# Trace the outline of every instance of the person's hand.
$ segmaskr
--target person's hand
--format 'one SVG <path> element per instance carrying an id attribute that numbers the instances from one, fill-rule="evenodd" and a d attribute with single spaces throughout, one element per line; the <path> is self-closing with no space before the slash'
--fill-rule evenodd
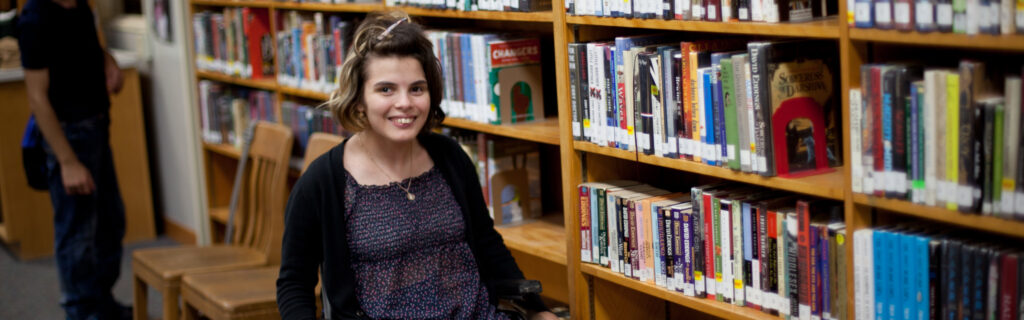
<path id="1" fill-rule="evenodd" d="M 92 193 L 95 189 L 95 184 L 88 169 L 78 161 L 74 161 L 70 163 L 61 165 L 62 180 L 66 194 L 73 195 L 87 195 Z"/>
<path id="2" fill-rule="evenodd" d="M 109 94 L 115 94 L 120 92 L 122 88 L 123 84 L 123 77 L 121 69 L 117 66 L 116 62 L 112 63 L 108 62 L 105 66 L 106 86 Z"/>
<path id="3" fill-rule="evenodd" d="M 554 313 L 546 311 L 542 312 L 536 313 L 529 319 L 534 320 L 559 320 L 559 319 Z"/>

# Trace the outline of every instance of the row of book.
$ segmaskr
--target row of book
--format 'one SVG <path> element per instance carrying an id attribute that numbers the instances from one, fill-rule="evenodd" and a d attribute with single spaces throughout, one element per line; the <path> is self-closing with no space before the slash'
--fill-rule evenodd
<path id="1" fill-rule="evenodd" d="M 200 99 L 199 104 L 200 110 L 202 139 L 206 142 L 213 144 L 232 144 L 240 148 L 243 140 L 242 136 L 251 121 L 267 121 L 274 122 L 276 118 L 273 108 L 275 101 L 273 93 L 266 91 L 240 88 L 209 80 L 200 80 L 198 84 Z"/>
<path id="2" fill-rule="evenodd" d="M 711 21 L 726 22 L 730 21 L 779 22 L 802 22 L 826 16 L 838 15 L 838 2 L 830 0 L 636 0 L 614 1 L 590 0 L 565 0 L 567 14 L 583 16 L 618 17 L 649 19 Z"/>
<path id="3" fill-rule="evenodd" d="M 429 30 L 425 33 L 433 44 L 442 66 L 443 77 L 446 82 L 441 106 L 448 116 L 493 124 L 508 124 L 542 119 L 544 115 L 544 99 L 540 40 L 535 38 L 489 33 L 465 32 L 438 30 Z"/>
<path id="4" fill-rule="evenodd" d="M 800 319 L 846 319 L 846 277 L 847 269 L 845 231 L 841 202 L 811 201 L 783 193 L 725 183 L 694 187 L 688 192 L 672 192 L 632 181 L 607 181 L 579 184 L 580 207 L 581 260 L 587 263 L 600 264 L 626 276 L 690 296 L 706 298 Z"/>
<path id="5" fill-rule="evenodd" d="M 308 144 L 309 138 L 314 132 L 323 132 L 343 136 L 348 136 L 348 133 L 336 122 L 328 109 L 321 107 L 307 105 L 292 101 L 281 101 L 281 113 L 282 123 L 290 127 L 297 142 L 295 145 L 297 150 L 300 152 L 305 149 Z"/>
<path id="6" fill-rule="evenodd" d="M 476 164 L 486 203 L 492 218 L 497 225 L 503 225 L 519 223 L 529 219 L 539 218 L 543 213 L 539 147 L 536 143 L 515 139 L 499 137 L 482 133 L 445 128 L 443 133 L 456 139 L 470 158 Z"/>
<path id="7" fill-rule="evenodd" d="M 270 21 L 267 9 L 243 7 L 241 8 L 225 8 L 221 11 L 204 11 L 195 13 L 192 18 L 193 28 L 193 38 L 196 57 L 196 65 L 198 69 L 218 72 L 224 74 L 256 79 L 272 77 L 274 65 L 270 32 Z"/>
<path id="8" fill-rule="evenodd" d="M 1024 317 L 1024 310 L 1018 309 L 1023 304 L 1021 290 L 1024 286 L 1024 262 L 1021 258 L 1020 248 L 1012 248 L 954 236 L 941 228 L 924 228 L 917 226 L 898 226 L 853 231 L 854 263 L 854 306 L 857 319 L 984 319 L 1015 320 Z"/>
<path id="9" fill-rule="evenodd" d="M 408 6 L 442 10 L 447 9 L 463 11 L 490 11 L 513 12 L 526 12 L 551 10 L 551 0 L 384 0 L 386 6 Z"/>
<path id="10" fill-rule="evenodd" d="M 848 21 L 853 27 L 860 28 L 893 29 L 905 31 L 957 33 L 970 35 L 981 34 L 1007 34 L 1024 33 L 1024 1 L 1016 0 L 846 0 L 850 9 L 847 14 Z"/>
<path id="11" fill-rule="evenodd" d="M 1020 155 L 1024 134 L 1021 117 L 1023 106 L 1021 99 L 1022 85 L 1020 73 L 988 77 L 983 62 L 963 60 L 957 69 L 933 68 L 899 64 L 868 64 L 861 67 L 861 89 L 851 89 L 851 188 L 855 192 L 900 199 L 908 199 L 914 203 L 944 207 L 954 210 L 1020 219 L 1024 217 L 1024 179 L 1024 155 Z"/>
<path id="12" fill-rule="evenodd" d="M 351 36 L 352 23 L 343 19 L 338 15 L 328 15 L 326 18 L 322 12 L 311 13 L 295 11 L 276 11 L 279 15 L 277 20 L 280 27 L 276 34 L 278 63 L 277 82 L 283 85 L 306 90 L 329 93 L 338 87 L 341 66 L 347 53 L 347 45 Z M 268 46 L 266 50 L 273 51 Z"/>
<path id="13" fill-rule="evenodd" d="M 835 41 L 814 41 L 748 42 L 744 39 L 723 39 L 680 42 L 664 35 L 618 37 L 612 42 L 569 43 L 569 68 L 573 135 L 576 140 L 589 141 L 599 145 L 671 158 L 685 159 L 768 176 L 812 170 L 841 165 L 840 109 L 837 51 Z"/>

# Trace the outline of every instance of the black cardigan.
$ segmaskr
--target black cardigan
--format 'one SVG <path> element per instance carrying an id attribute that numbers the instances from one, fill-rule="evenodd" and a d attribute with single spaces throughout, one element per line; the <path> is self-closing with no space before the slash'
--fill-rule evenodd
<path id="1" fill-rule="evenodd" d="M 282 319 L 315 319 L 315 306 L 314 288 L 318 280 L 317 275 L 318 267 L 322 269 L 322 294 L 326 296 L 324 310 L 326 319 L 361 319 L 366 317 L 356 298 L 354 273 L 351 267 L 346 229 L 344 198 L 346 180 L 342 157 L 347 140 L 315 160 L 294 186 L 287 205 L 280 272 L 277 282 L 277 300 Z M 449 138 L 431 133 L 418 138 L 449 186 L 462 212 L 466 228 L 465 235 L 478 266 L 480 277 L 488 291 L 492 305 L 498 304 L 494 284 L 501 279 L 522 279 L 523 275 L 505 246 L 502 237 L 495 230 L 484 201 L 475 166 L 456 142 Z M 527 307 L 538 312 L 547 309 L 536 294 L 527 297 Z"/>

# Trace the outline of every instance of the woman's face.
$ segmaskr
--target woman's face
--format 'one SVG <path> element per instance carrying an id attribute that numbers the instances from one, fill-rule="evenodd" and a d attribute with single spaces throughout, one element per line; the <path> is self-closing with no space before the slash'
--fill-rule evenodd
<path id="1" fill-rule="evenodd" d="M 386 141 L 395 142 L 406 142 L 414 140 L 426 123 L 430 107 L 430 97 L 426 79 L 421 64 L 415 58 L 390 56 L 369 58 L 366 65 L 366 78 L 363 87 L 363 110 L 366 114 L 368 126 L 366 132 Z"/>

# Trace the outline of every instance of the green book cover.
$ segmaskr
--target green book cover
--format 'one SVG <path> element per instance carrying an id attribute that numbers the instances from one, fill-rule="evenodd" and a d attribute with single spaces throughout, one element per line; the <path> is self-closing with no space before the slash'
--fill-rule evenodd
<path id="1" fill-rule="evenodd" d="M 727 163 L 728 167 L 734 170 L 740 170 L 741 164 L 738 155 L 739 151 L 738 138 L 738 128 L 735 97 L 735 93 L 732 58 L 725 58 L 721 60 L 721 74 L 723 102 L 725 110 L 725 119 L 727 154 Z"/>
<path id="2" fill-rule="evenodd" d="M 608 256 L 608 237 L 607 214 L 607 209 L 606 190 L 604 186 L 595 190 L 597 194 L 598 210 L 598 231 L 597 235 L 598 239 L 598 247 L 591 249 L 594 250 L 598 250 L 598 261 L 593 261 L 603 265 Z"/>
<path id="3" fill-rule="evenodd" d="M 959 180 L 959 133 L 960 122 L 959 117 L 960 112 L 959 91 L 959 74 L 952 72 L 947 75 L 947 86 L 946 90 L 947 96 L 946 128 L 946 165 L 947 205 L 947 209 L 952 210 L 958 210 L 958 205 L 956 197 L 957 187 Z"/>
<path id="4" fill-rule="evenodd" d="M 998 208 L 1002 200 L 1003 153 L 1004 151 L 1004 117 L 1005 109 L 1003 103 L 996 103 L 994 107 L 994 122 L 993 145 L 991 185 L 991 193 L 992 191 L 991 203 Z M 993 212 L 1000 212 L 996 208 Z"/>

